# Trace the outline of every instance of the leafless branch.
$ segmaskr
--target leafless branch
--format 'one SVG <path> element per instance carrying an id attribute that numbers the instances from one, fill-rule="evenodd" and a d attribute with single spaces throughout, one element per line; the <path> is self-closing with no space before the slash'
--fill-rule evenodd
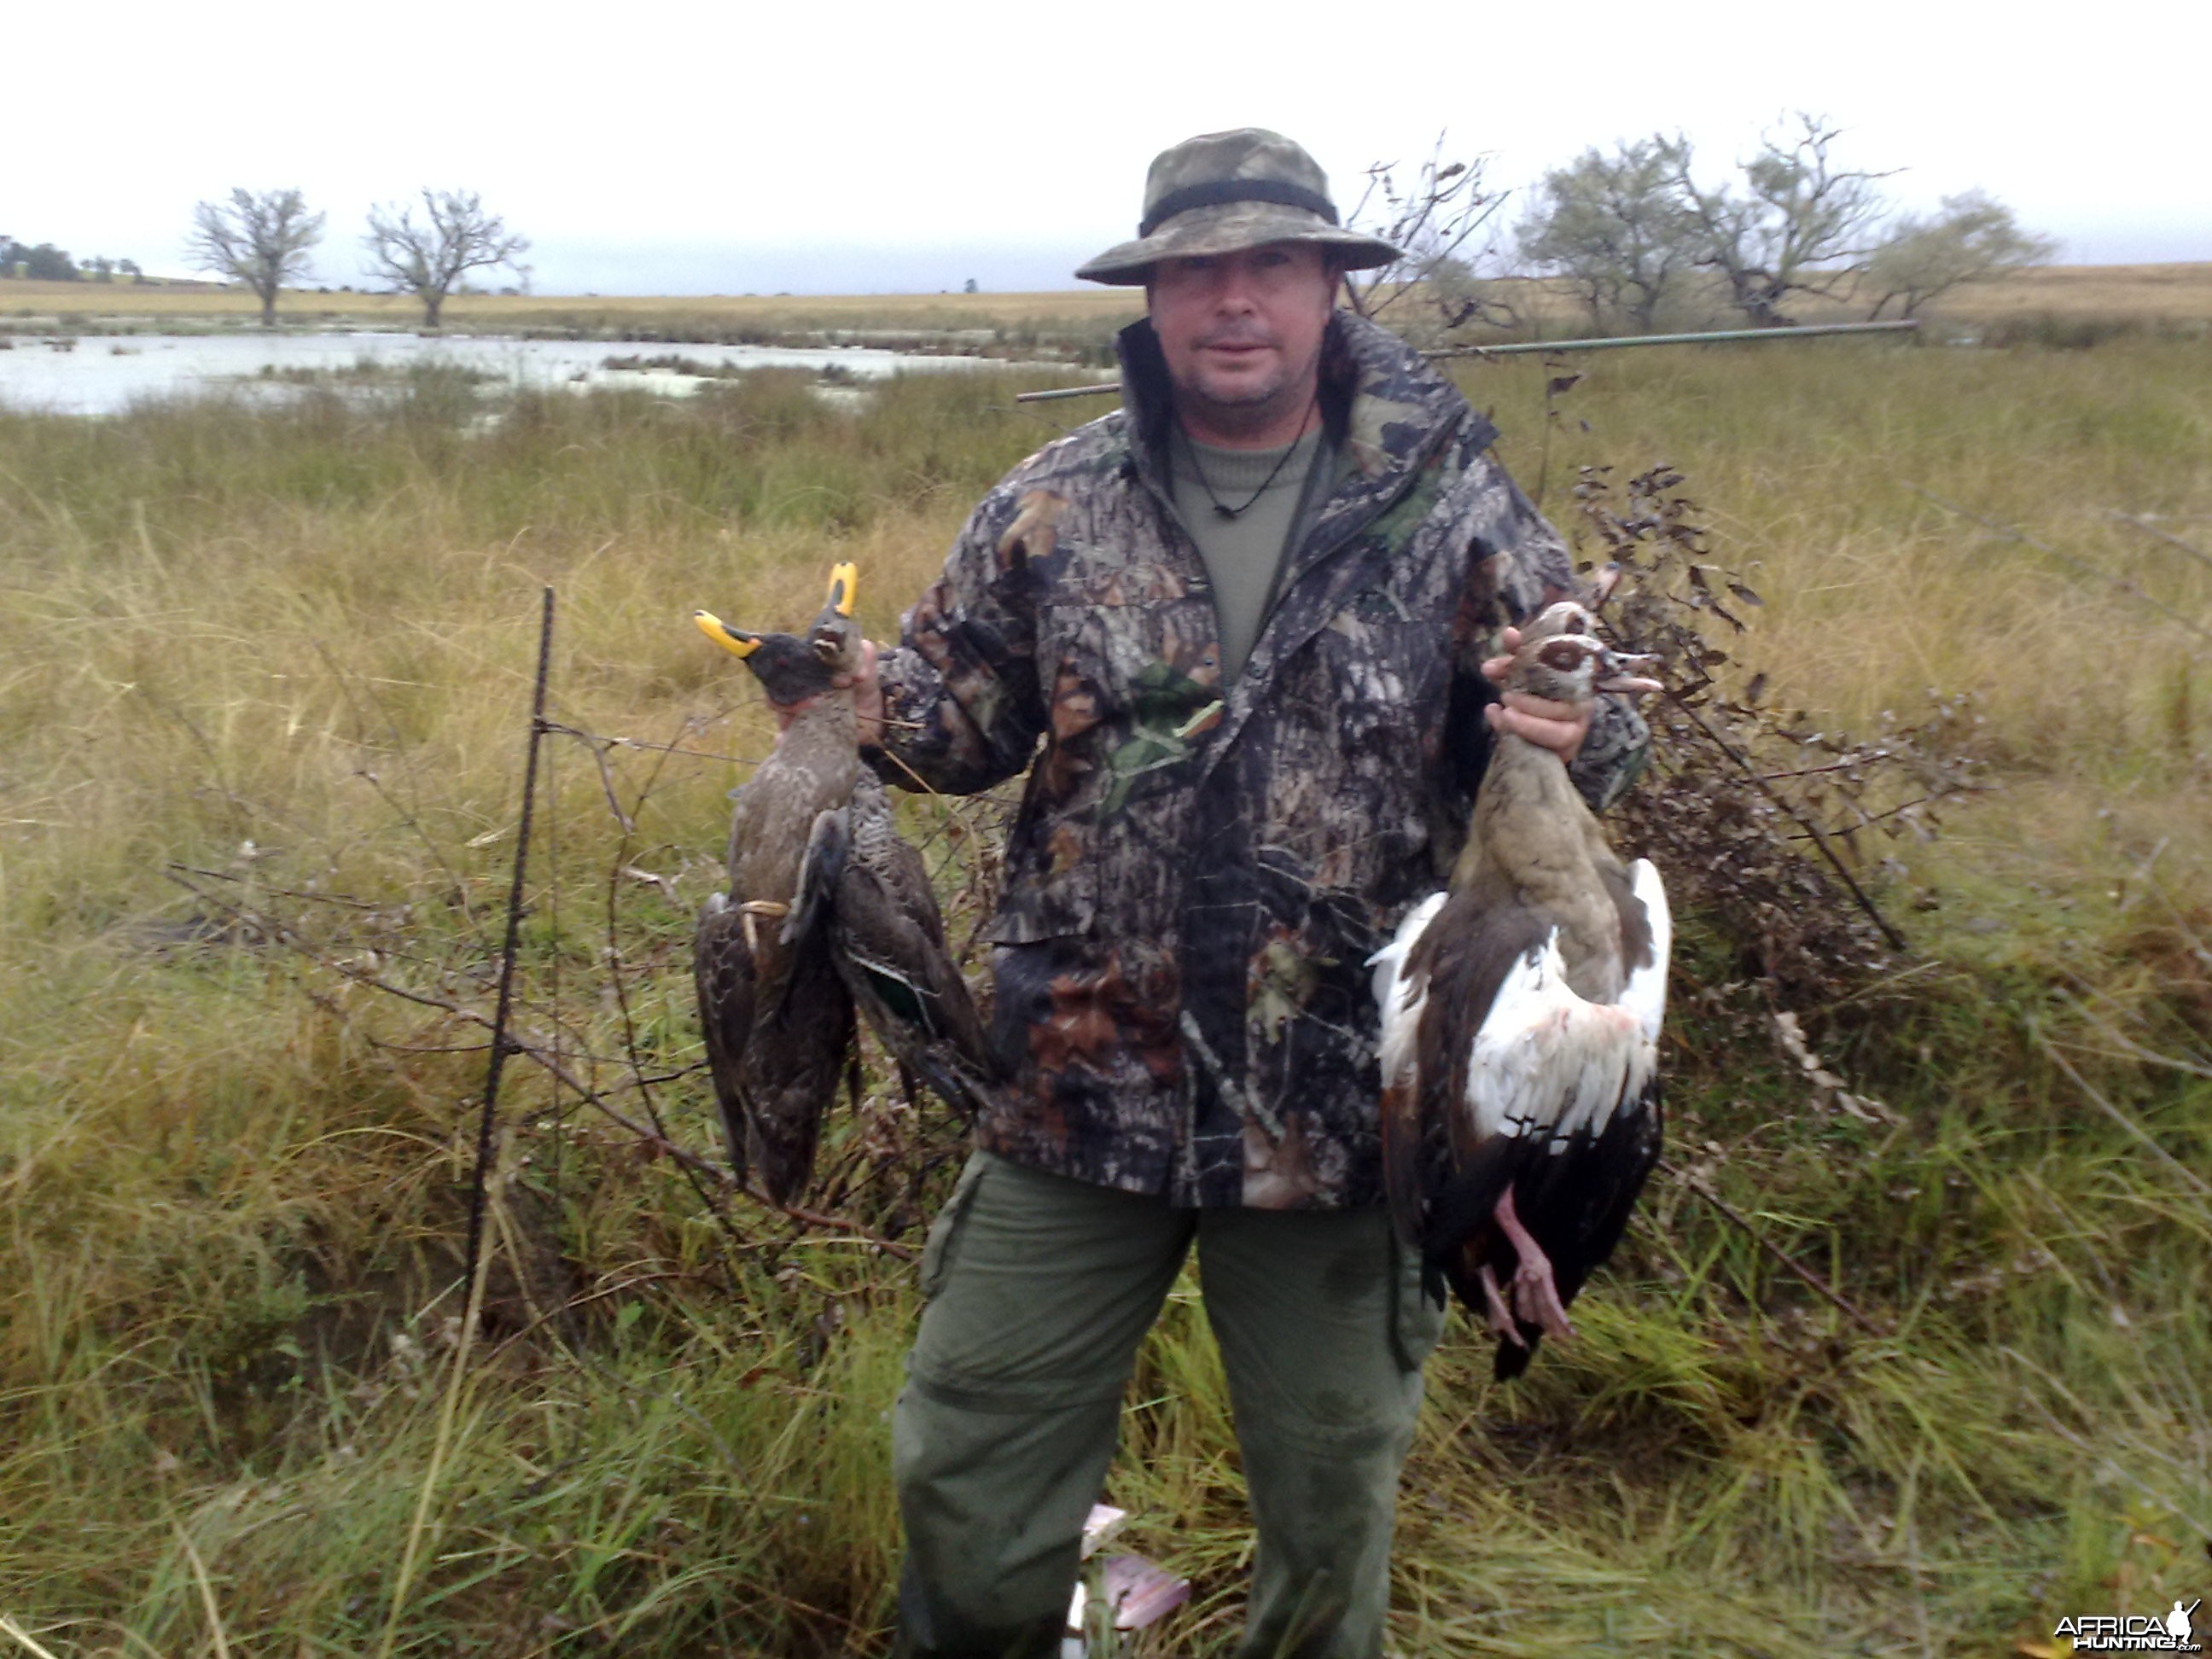
<path id="1" fill-rule="evenodd" d="M 201 201 L 195 209 L 194 227 L 185 252 L 198 268 L 213 270 L 246 285 L 261 301 L 263 326 L 274 325 L 276 300 L 280 289 L 307 276 L 311 266 L 310 252 L 324 234 L 325 215 L 308 212 L 301 191 L 294 189 L 257 193 L 234 187 L 227 203 Z"/>
<path id="2" fill-rule="evenodd" d="M 372 276 L 398 292 L 414 293 L 424 306 L 426 328 L 440 327 L 443 303 L 462 276 L 471 270 L 509 266 L 520 271 L 520 257 L 530 248 L 527 239 L 508 232 L 501 216 L 485 211 L 476 191 L 437 191 L 427 186 L 419 192 L 424 217 L 417 221 L 414 204 L 376 206 L 369 211 L 369 234 L 362 240 Z"/>

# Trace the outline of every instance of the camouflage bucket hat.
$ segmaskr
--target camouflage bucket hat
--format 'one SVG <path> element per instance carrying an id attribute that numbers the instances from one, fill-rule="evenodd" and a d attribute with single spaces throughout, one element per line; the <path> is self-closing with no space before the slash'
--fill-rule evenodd
<path id="1" fill-rule="evenodd" d="M 1345 269 L 1364 269 L 1388 264 L 1400 257 L 1400 249 L 1377 237 L 1341 228 L 1323 170 L 1300 145 L 1271 131 L 1249 128 L 1194 137 L 1161 153 L 1150 165 L 1137 240 L 1113 246 L 1077 270 L 1077 277 L 1110 284 L 1135 285 L 1146 283 L 1152 265 L 1165 258 L 1218 254 L 1279 242 L 1317 243 L 1330 249 Z"/>

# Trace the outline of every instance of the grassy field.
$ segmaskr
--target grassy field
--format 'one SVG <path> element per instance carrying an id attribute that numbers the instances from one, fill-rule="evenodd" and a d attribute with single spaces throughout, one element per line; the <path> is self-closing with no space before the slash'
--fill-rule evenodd
<path id="1" fill-rule="evenodd" d="M 835 406 L 794 375 L 755 375 L 679 404 L 623 393 L 506 398 L 432 373 L 374 405 L 311 392 L 287 410 L 202 403 L 100 421 L 0 416 L 0 1619 L 51 1655 L 880 1654 L 897 1550 L 884 1419 L 915 1312 L 910 1252 L 958 1152 L 935 1107 L 918 1118 L 880 1080 L 832 1126 L 817 1226 L 762 1212 L 610 1115 L 712 1158 L 717 1138 L 688 1000 L 689 911 L 714 884 L 728 789 L 769 736 L 750 684 L 684 621 L 695 605 L 759 627 L 801 622 L 833 557 L 858 560 L 870 628 L 888 633 L 981 489 L 1079 410 L 1011 403 L 1036 376 L 915 377 Z M 1672 1153 L 1619 1258 L 1577 1310 L 1584 1334 L 1504 1388 L 1462 1320 L 1439 1353 L 1405 1498 L 1392 1643 L 1404 1655 L 2041 1655 L 2061 1614 L 2160 1612 L 2212 1584 L 2212 343 L 2114 340 L 2085 351 L 1928 351 L 1877 343 L 1607 356 L 1547 410 L 1545 369 L 1523 359 L 1461 370 L 1518 475 L 1569 529 L 1577 467 L 1680 465 L 1729 563 L 1767 600 L 1735 655 L 1823 725 L 1869 731 L 1937 693 L 1972 692 L 1990 787 L 1934 840 L 1868 848 L 1863 873 L 1915 946 L 1895 979 L 1802 1014 L 1815 1046 L 1880 1111 L 1840 1109 L 1781 1053 L 1735 940 L 1691 917 L 1674 1000 Z M 1227 1652 L 1247 1563 L 1240 1474 L 1216 1356 L 1188 1282 L 1146 1348 L 1108 1497 L 1138 1513 L 1133 1543 L 1195 1581 L 1170 1651 Z M 463 1344 L 459 1263 L 543 586 L 559 593 L 550 713 L 550 738 L 523 936 L 520 1024 L 539 1056 L 509 1065 L 483 1328 Z M 912 804 L 963 937 L 989 889 L 991 805 Z M 1837 1286 L 1848 1314 L 1792 1276 L 1783 1256 Z"/>

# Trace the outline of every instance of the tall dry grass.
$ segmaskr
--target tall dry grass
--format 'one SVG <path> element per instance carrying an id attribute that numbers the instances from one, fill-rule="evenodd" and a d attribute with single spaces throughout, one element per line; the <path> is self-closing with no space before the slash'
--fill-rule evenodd
<path id="1" fill-rule="evenodd" d="M 1014 407 L 1015 378 L 917 377 L 838 409 L 793 376 L 756 376 L 683 404 L 629 395 L 500 398 L 431 374 L 387 403 L 150 406 L 114 421 L 0 419 L 0 1611 L 54 1653 L 372 1652 L 386 1625 L 448 1382 L 482 1030 L 363 983 L 370 976 L 471 1006 L 486 1000 L 516 807 L 538 586 L 559 589 L 553 717 L 578 730 L 690 750 L 607 749 L 627 834 L 581 742 L 554 743 L 525 930 L 524 1018 L 598 1087 L 618 1083 L 634 1045 L 672 1140 L 715 1146 L 689 1008 L 687 910 L 712 887 L 729 786 L 769 737 L 747 687 L 683 623 L 695 604 L 765 627 L 811 615 L 831 558 L 856 558 L 871 629 L 888 632 L 981 489 L 1066 414 Z M 2201 1591 L 2212 1522 L 2206 1200 L 2063 1075 L 2040 1040 L 2190 1171 L 2212 1163 L 2212 1089 L 2126 1049 L 2185 1056 L 2211 1025 L 2203 640 L 2212 568 L 2105 514 L 2121 509 L 2201 546 L 2212 537 L 2212 385 L 2203 349 L 2117 343 L 2085 353 L 1957 353 L 1842 347 L 1611 356 L 1546 409 L 1540 365 L 1469 366 L 1464 382 L 1507 430 L 1507 459 L 1565 525 L 1577 465 L 1677 463 L 1766 605 L 1739 653 L 1820 720 L 1863 726 L 1935 690 L 1976 693 L 1998 791 L 1870 878 L 1931 963 L 1810 1029 L 1889 1118 L 1820 1109 L 1769 1040 L 1726 941 L 1691 924 L 1677 999 L 1672 1156 L 1759 1230 L 1751 1237 L 1682 1180 L 1657 1181 L 1620 1261 L 1581 1306 L 1583 1335 L 1503 1389 L 1464 1324 L 1439 1353 L 1407 1492 L 1393 1642 L 1407 1654 L 1987 1652 L 2044 1638 L 2061 1613 L 2157 1608 Z M 492 1213 L 494 1318 L 460 1386 L 418 1577 L 393 1626 L 405 1649 L 495 1654 L 880 1652 L 896 1550 L 884 1420 L 915 1310 L 909 1269 L 862 1239 L 738 1211 L 726 1234 L 681 1171 L 518 1063 Z M 1109 1492 L 1140 1514 L 1136 1543 L 1197 1581 L 1176 1650 L 1226 1651 L 1248 1556 L 1232 1425 L 1194 1285 L 1183 1286 L 1144 1354 Z M 912 1245 L 926 1202 L 863 1189 L 848 1209 Z M 878 1080 L 862 1122 L 941 1158 L 950 1137 L 902 1117 Z M 955 880 L 975 843 L 924 802 L 914 824 Z M 1935 506 L 1914 485 L 2035 538 L 2087 570 Z M 1864 1324 L 1807 1291 L 1775 1251 L 1835 1283 Z"/>

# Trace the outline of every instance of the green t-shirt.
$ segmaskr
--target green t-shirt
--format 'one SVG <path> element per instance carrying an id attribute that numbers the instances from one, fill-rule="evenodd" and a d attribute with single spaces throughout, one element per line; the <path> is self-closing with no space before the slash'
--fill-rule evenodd
<path id="1" fill-rule="evenodd" d="M 1336 450 L 1327 445 L 1324 428 L 1318 426 L 1292 445 L 1267 450 L 1229 449 L 1196 443 L 1178 429 L 1169 444 L 1174 505 L 1199 550 L 1213 590 L 1222 640 L 1224 685 L 1239 677 L 1271 606 L 1285 554 L 1310 507 L 1323 500 L 1338 469 Z M 1328 459 L 1315 478 L 1316 459 L 1327 447 Z M 1224 516 L 1218 507 L 1236 508 L 1235 516 Z"/>

